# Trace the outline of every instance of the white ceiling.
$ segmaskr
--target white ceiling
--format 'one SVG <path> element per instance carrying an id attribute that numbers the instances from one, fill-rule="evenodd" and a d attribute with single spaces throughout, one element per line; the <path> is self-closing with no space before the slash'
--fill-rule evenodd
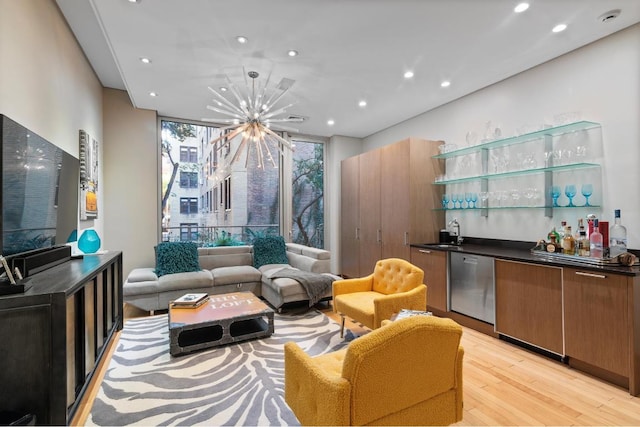
<path id="1" fill-rule="evenodd" d="M 640 0 L 528 0 L 531 6 L 525 13 L 512 12 L 519 0 L 144 0 L 136 4 L 123 0 L 56 0 L 103 85 L 127 91 L 135 107 L 155 110 L 162 116 L 196 120 L 217 116 L 205 108 L 213 99 L 207 88 L 222 86 L 224 73 L 239 85 L 244 86 L 243 70 L 260 72 L 260 80 L 271 74 L 272 86 L 285 77 L 296 81 L 279 105 L 295 103 L 286 113 L 307 117 L 303 123 L 294 125 L 303 134 L 323 136 L 338 135 L 364 137 L 552 59 L 640 21 Z M 622 9 L 618 18 L 602 23 L 597 17 L 613 9 Z M 560 22 L 569 25 L 563 33 L 552 33 L 551 29 Z M 414 79 L 405 80 L 402 75 L 408 70 L 415 71 Z M 245 35 L 250 41 L 242 46 L 234 38 Z M 301 52 L 295 59 L 286 55 L 289 48 Z M 153 63 L 146 65 L 140 62 L 140 57 L 150 57 Z M 440 88 L 441 80 L 451 80 L 451 87 Z M 357 105 L 362 98 L 369 104 L 364 109 Z M 327 119 L 335 119 L 335 125 L 327 126 Z M 154 98 L 148 95 L 153 91 L 159 94 Z"/>

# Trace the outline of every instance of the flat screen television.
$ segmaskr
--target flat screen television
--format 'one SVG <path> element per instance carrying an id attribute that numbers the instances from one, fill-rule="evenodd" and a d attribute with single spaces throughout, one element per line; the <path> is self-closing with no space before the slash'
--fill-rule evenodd
<path id="1" fill-rule="evenodd" d="M 2 156 L 0 160 L 2 167 L 0 210 L 0 232 L 2 255 L 7 256 L 64 244 L 78 223 L 79 165 L 78 159 L 4 115 L 0 115 L 0 138 L 2 145 Z"/>

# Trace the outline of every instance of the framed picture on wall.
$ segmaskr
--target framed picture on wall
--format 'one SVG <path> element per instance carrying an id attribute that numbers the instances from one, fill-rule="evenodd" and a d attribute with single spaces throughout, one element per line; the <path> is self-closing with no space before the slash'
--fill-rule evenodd
<path id="1" fill-rule="evenodd" d="M 98 142 L 90 136 L 87 132 L 80 130 L 80 147 L 79 151 L 80 169 L 80 187 L 81 191 L 80 198 L 80 220 L 98 219 L 98 213 Z"/>

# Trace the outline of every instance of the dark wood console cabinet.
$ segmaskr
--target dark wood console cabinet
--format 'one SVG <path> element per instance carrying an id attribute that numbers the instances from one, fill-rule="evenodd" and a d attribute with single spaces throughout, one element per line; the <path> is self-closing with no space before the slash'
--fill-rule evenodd
<path id="1" fill-rule="evenodd" d="M 26 293 L 0 297 L 0 410 L 34 414 L 39 425 L 66 425 L 70 422 L 102 356 L 118 330 L 122 329 L 123 318 L 122 279 L 122 252 L 110 251 L 102 255 L 88 255 L 81 259 L 73 259 L 30 277 L 31 288 Z"/>

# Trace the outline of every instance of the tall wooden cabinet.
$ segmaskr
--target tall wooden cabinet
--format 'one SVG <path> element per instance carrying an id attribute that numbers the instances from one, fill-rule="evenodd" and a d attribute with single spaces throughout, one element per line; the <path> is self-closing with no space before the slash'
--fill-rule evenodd
<path id="1" fill-rule="evenodd" d="M 71 260 L 29 277 L 32 288 L 23 293 L 0 297 L 0 410 L 29 414 L 34 414 L 38 425 L 68 425 L 72 418 L 97 366 L 116 332 L 122 328 L 123 317 L 122 274 L 122 252 L 112 252 L 102 255 L 90 255 L 78 260 Z"/>
<path id="2" fill-rule="evenodd" d="M 431 157 L 437 153 L 440 142 L 409 138 L 398 142 L 342 161 L 342 196 L 341 216 L 342 220 L 341 255 L 342 274 L 350 278 L 372 273 L 376 260 L 393 257 L 410 260 L 410 243 L 432 243 L 437 241 L 439 230 L 444 227 L 444 212 L 433 210 L 439 207 L 443 189 L 432 185 L 437 175 L 442 174 L 444 163 Z M 358 190 L 354 190 L 352 178 L 356 174 L 358 178 Z M 353 221 L 357 217 L 355 232 Z"/>

